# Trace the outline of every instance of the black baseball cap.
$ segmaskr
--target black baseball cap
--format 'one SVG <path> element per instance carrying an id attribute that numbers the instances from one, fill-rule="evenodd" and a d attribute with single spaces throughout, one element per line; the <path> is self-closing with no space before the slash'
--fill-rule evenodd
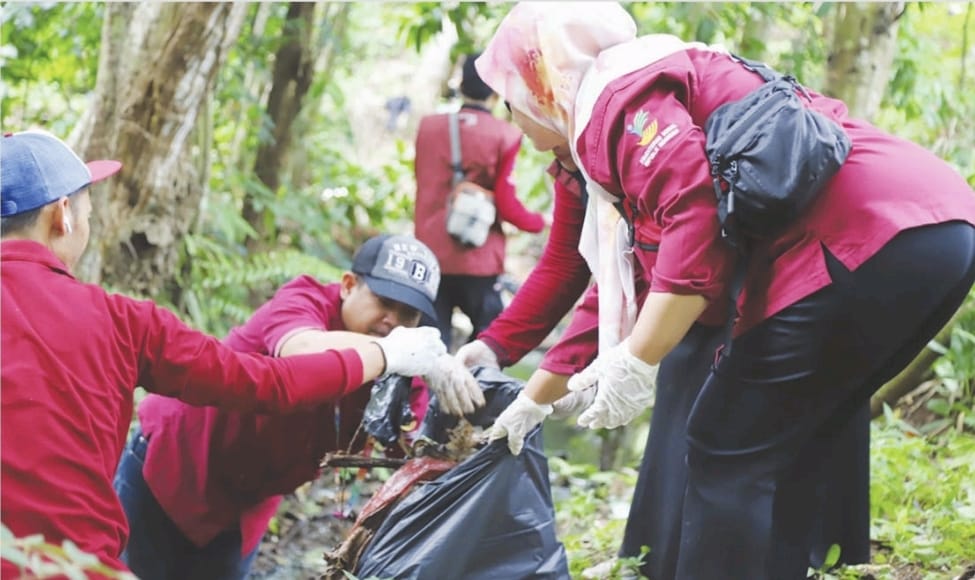
<path id="1" fill-rule="evenodd" d="M 413 307 L 435 320 L 437 318 L 434 303 L 439 286 L 441 274 L 438 260 L 427 246 L 412 236 L 387 234 L 370 238 L 360 247 L 353 258 L 352 271 L 365 281 L 370 290 L 375 294 Z"/>

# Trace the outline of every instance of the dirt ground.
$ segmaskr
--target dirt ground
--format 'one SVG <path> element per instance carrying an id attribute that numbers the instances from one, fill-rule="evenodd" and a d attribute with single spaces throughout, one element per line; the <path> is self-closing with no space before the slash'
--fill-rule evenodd
<path id="1" fill-rule="evenodd" d="M 261 580 L 300 580 L 318 578 L 324 569 L 323 553 L 339 546 L 355 520 L 355 511 L 362 507 L 380 484 L 371 478 L 361 482 L 357 494 L 348 488 L 343 489 L 331 476 L 325 476 L 299 489 L 296 493 L 286 496 L 277 515 L 277 533 L 268 532 L 262 541 L 257 558 L 252 567 L 250 578 Z M 350 505 L 353 511 L 344 516 Z M 350 496 L 359 495 L 350 501 Z"/>

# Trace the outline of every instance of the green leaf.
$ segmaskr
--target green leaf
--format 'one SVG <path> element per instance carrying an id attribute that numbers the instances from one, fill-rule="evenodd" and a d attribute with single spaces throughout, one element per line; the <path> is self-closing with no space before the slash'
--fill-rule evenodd
<path id="1" fill-rule="evenodd" d="M 933 398 L 927 402 L 926 407 L 929 410 L 944 417 L 949 415 L 952 410 L 948 401 L 939 397 L 937 398 Z"/>
<path id="2" fill-rule="evenodd" d="M 823 565 L 823 569 L 829 570 L 838 563 L 841 553 L 841 547 L 837 544 L 831 544 L 825 557 Z"/>
<path id="3" fill-rule="evenodd" d="M 942 345 L 934 340 L 928 341 L 927 348 L 933 351 L 940 355 L 945 355 L 949 352 L 948 348 Z"/>

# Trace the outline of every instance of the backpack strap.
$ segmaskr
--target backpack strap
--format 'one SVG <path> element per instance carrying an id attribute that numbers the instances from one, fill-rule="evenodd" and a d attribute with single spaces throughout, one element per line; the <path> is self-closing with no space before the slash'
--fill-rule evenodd
<path id="1" fill-rule="evenodd" d="M 738 313 L 737 308 L 737 304 L 742 292 L 748 267 L 747 255 L 738 255 L 736 259 L 731 282 L 728 289 L 728 310 L 723 333 L 724 337 L 719 352 L 721 358 L 731 355 L 732 348 L 732 334 L 735 321 Z"/>
<path id="2" fill-rule="evenodd" d="M 757 61 L 744 58 L 734 54 L 729 53 L 730 58 L 748 70 L 762 77 L 767 82 L 772 82 L 785 76 L 776 71 L 764 63 Z"/>
<path id="3" fill-rule="evenodd" d="M 748 70 L 760 76 L 767 83 L 783 80 L 789 83 L 806 98 L 806 100 L 811 102 L 812 98 L 805 87 L 792 75 L 785 75 L 773 69 L 762 62 L 744 58 L 734 54 L 729 53 L 730 58 Z"/>
<path id="4" fill-rule="evenodd" d="M 635 239 L 635 217 L 637 210 L 635 205 L 631 203 L 628 204 L 626 199 L 622 199 L 613 203 L 619 213 L 626 224 L 627 228 L 627 242 L 629 248 L 638 248 L 645 251 L 655 252 L 659 250 L 659 245 L 642 242 Z"/>
<path id="5" fill-rule="evenodd" d="M 448 122 L 450 138 L 452 170 L 453 170 L 452 185 L 456 186 L 460 182 L 464 180 L 465 176 L 462 167 L 462 162 L 460 142 L 460 137 L 458 113 L 449 113 Z"/>
<path id="6" fill-rule="evenodd" d="M 736 251 L 735 265 L 727 295 L 728 303 L 727 314 L 723 333 L 724 337 L 719 352 L 721 357 L 730 356 L 732 349 L 732 336 L 734 325 L 738 315 L 737 304 L 742 292 L 748 267 L 749 257 L 746 248 L 733 243 Z M 751 72 L 758 75 L 767 83 L 773 82 L 784 79 L 799 86 L 793 77 L 781 74 L 762 62 L 744 58 L 729 52 L 730 58 Z M 713 183 L 716 195 L 720 198 L 723 193 L 718 178 L 714 177 Z M 732 190 L 729 200 L 729 214 L 733 212 L 733 189 L 736 184 L 730 182 L 729 186 Z M 723 226 L 721 231 L 723 237 L 728 237 L 728 233 Z"/>
<path id="7" fill-rule="evenodd" d="M 583 208 L 587 207 L 588 201 L 588 195 L 587 184 L 584 176 L 581 171 L 577 170 L 571 173 L 572 176 L 578 185 L 580 190 L 580 197 Z"/>

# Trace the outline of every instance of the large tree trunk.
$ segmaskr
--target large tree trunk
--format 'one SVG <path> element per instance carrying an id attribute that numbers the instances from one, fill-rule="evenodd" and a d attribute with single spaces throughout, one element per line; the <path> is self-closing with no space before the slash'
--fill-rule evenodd
<path id="1" fill-rule="evenodd" d="M 93 239 L 79 272 L 84 278 L 140 295 L 165 298 L 177 265 L 180 239 L 193 225 L 205 187 L 192 158 L 208 152 L 194 150 L 192 136 L 210 85 L 228 50 L 238 36 L 247 5 L 222 3 L 107 3 L 99 73 L 92 108 L 79 125 L 75 144 L 84 158 L 109 156 L 124 162 L 122 173 L 97 189 L 93 198 Z"/>
<path id="2" fill-rule="evenodd" d="M 266 110 L 271 127 L 270 138 L 259 144 L 255 164 L 255 172 L 258 178 L 271 193 L 276 193 L 282 181 L 281 177 L 286 168 L 293 124 L 301 110 L 303 101 L 312 83 L 317 50 L 315 39 L 315 3 L 293 2 L 289 5 L 282 34 L 284 38 L 275 56 L 272 83 Z M 257 235 L 248 239 L 247 246 L 250 251 L 258 250 L 265 243 L 268 232 L 267 223 L 268 213 L 252 194 L 244 200 L 243 217 L 254 229 Z"/>
<path id="3" fill-rule="evenodd" d="M 845 102 L 853 116 L 870 119 L 877 111 L 889 80 L 896 47 L 898 19 L 904 14 L 905 2 L 879 3 L 859 3 L 838 3 L 832 7 L 834 19 L 832 26 L 831 51 L 828 61 L 827 81 L 824 92 Z"/>

